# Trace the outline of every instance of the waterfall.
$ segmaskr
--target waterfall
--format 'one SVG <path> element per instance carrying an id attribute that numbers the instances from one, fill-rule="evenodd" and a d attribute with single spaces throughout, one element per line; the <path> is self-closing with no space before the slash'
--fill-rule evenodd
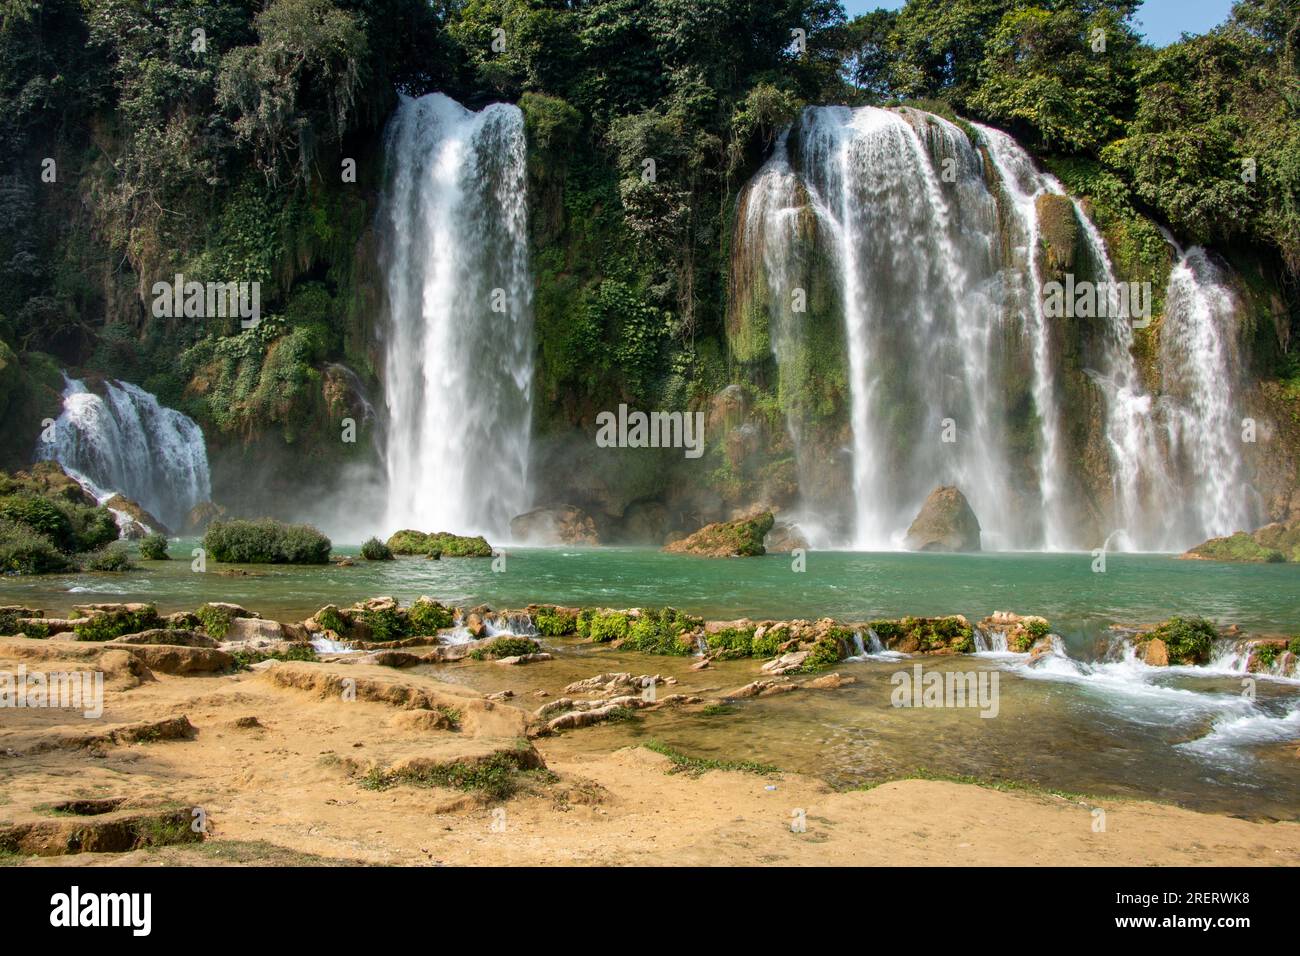
<path id="1" fill-rule="evenodd" d="M 816 279 L 818 266 L 833 273 L 847 354 L 852 467 L 851 526 L 839 543 L 863 549 L 897 548 L 925 496 L 938 484 L 954 484 L 964 492 L 981 524 L 985 548 L 1081 549 L 1111 538 L 1127 549 L 1172 550 L 1248 525 L 1252 515 L 1232 437 L 1232 301 L 1205 255 L 1194 249 L 1183 258 L 1171 279 L 1161 343 L 1161 370 L 1172 393 L 1157 401 L 1144 382 L 1134 353 L 1134 320 L 1116 307 L 1117 277 L 1100 232 L 1080 205 L 1007 134 L 979 124 L 958 124 L 911 108 L 807 108 L 743 192 L 737 226 L 740 267 L 762 269 L 772 352 L 782 380 L 806 351 L 804 315 L 791 307 L 792 293 Z M 1064 207 L 1078 233 L 1065 269 L 1109 292 L 1105 313 L 1055 319 L 1045 307 L 1046 266 L 1042 202 L 1049 210 Z M 819 463 L 802 461 L 803 410 L 781 397 L 802 477 Z M 1111 485 L 1085 501 L 1086 468 L 1103 467 Z"/>
<path id="2" fill-rule="evenodd" d="M 382 331 L 387 425 L 384 442 L 388 486 L 387 527 L 507 535 L 510 518 L 527 509 L 532 365 L 532 290 L 526 243 L 525 142 L 522 113 L 514 106 L 496 103 L 477 113 L 436 92 L 417 99 L 404 97 L 386 131 L 387 179 L 381 222 L 388 316 Z"/>
<path id="3" fill-rule="evenodd" d="M 1199 246 L 1180 253 L 1168 281 L 1160 340 L 1159 360 L 1165 395 L 1161 396 L 1171 460 L 1185 493 L 1169 503 L 1168 522 L 1174 547 L 1186 548 L 1210 537 L 1228 535 L 1239 530 L 1252 530 L 1259 522 L 1255 494 L 1242 470 L 1237 390 L 1236 317 L 1238 304 L 1222 271 Z"/>
<path id="4" fill-rule="evenodd" d="M 131 499 L 172 529 L 182 528 L 192 507 L 210 499 L 210 477 L 202 429 L 193 420 L 178 411 L 161 406 L 155 396 L 132 384 L 105 380 L 103 397 L 89 390 L 82 381 L 64 376 L 63 409 L 51 430 L 42 435 L 35 452 L 38 459 L 55 461 L 103 501 L 116 492 Z"/>
<path id="5" fill-rule="evenodd" d="M 798 125 L 756 177 L 747 194 L 741 242 L 761 247 L 770 291 L 773 351 L 779 365 L 798 338 L 800 316 L 790 311 L 793 242 L 804 208 L 811 212 L 819 250 L 836 270 L 847 345 L 852 465 L 852 523 L 847 543 L 866 549 L 895 548 L 928 492 L 939 483 L 957 484 L 967 495 L 991 544 L 1007 547 L 1037 547 L 1042 533 L 1038 516 L 1015 503 L 1016 476 L 1007 442 L 1002 377 L 1008 374 L 1002 301 L 1005 294 L 996 202 L 985 182 L 983 161 L 964 132 L 951 122 L 918 111 L 834 107 L 805 109 Z"/>

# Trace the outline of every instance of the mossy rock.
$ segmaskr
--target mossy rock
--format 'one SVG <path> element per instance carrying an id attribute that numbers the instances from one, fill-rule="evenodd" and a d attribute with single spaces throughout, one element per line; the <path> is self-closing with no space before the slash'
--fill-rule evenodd
<path id="1" fill-rule="evenodd" d="M 686 538 L 668 545 L 663 550 L 670 553 L 687 553 L 710 557 L 738 557 L 761 556 L 766 553 L 764 539 L 775 523 L 771 512 L 765 512 L 753 517 L 708 525 Z"/>
<path id="2" fill-rule="evenodd" d="M 884 619 L 872 621 L 869 626 L 876 634 L 886 648 L 908 654 L 934 654 L 969 653 L 975 650 L 974 630 L 969 621 L 962 615 L 953 615 L 945 617 L 929 618 L 907 617 L 895 620 Z"/>
<path id="3" fill-rule="evenodd" d="M 427 553 L 429 535 L 416 530 L 404 529 L 393 534 L 386 542 L 386 546 L 393 555 L 418 555 Z"/>
<path id="4" fill-rule="evenodd" d="M 1145 654 L 1146 645 L 1155 640 L 1162 642 L 1167 656 L 1167 663 L 1177 665 L 1203 665 L 1209 661 L 1214 641 L 1219 635 L 1215 624 L 1204 618 L 1174 616 L 1161 623 L 1154 628 L 1139 635 L 1137 641 L 1138 650 Z"/>
<path id="5" fill-rule="evenodd" d="M 1052 273 L 1063 273 L 1072 269 L 1075 259 L 1075 250 L 1079 237 L 1079 227 L 1073 204 L 1068 196 L 1050 193 L 1039 195 L 1035 203 L 1046 266 Z"/>
<path id="6" fill-rule="evenodd" d="M 483 536 L 468 536 L 458 535 L 448 532 L 436 532 L 428 536 L 425 550 L 427 554 L 437 550 L 441 557 L 492 557 L 493 549 Z"/>
<path id="7" fill-rule="evenodd" d="M 1189 559 L 1252 563 L 1280 563 L 1289 560 L 1299 560 L 1300 541 L 1293 542 L 1292 537 L 1300 537 L 1300 522 L 1289 529 L 1281 525 L 1271 525 L 1252 533 L 1241 531 L 1229 536 L 1211 539 L 1187 551 L 1182 557 Z"/>

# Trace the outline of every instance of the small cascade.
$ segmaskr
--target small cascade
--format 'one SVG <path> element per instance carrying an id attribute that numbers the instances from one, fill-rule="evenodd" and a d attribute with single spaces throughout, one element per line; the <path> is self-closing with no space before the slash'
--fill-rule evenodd
<path id="1" fill-rule="evenodd" d="M 173 530 L 182 528 L 192 507 L 211 498 L 210 477 L 203 433 L 199 425 L 181 412 L 161 406 L 155 396 L 130 383 L 105 380 L 102 395 L 90 390 L 83 382 L 64 375 L 63 409 L 48 435 L 43 435 L 36 448 L 37 459 L 56 461 L 102 502 L 117 492 L 134 501 Z"/>

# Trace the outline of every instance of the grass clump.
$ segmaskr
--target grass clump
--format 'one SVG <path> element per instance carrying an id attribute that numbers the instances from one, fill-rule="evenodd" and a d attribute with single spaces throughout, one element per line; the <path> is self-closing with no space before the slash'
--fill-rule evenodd
<path id="1" fill-rule="evenodd" d="M 490 644 L 477 648 L 469 656 L 475 660 L 496 659 L 530 654 L 538 651 L 538 645 L 530 639 L 524 637 L 510 636 L 503 636 L 495 640 Z"/>
<path id="2" fill-rule="evenodd" d="M 159 533 L 154 533 L 145 537 L 140 544 L 140 551 L 141 557 L 147 560 L 169 560 L 167 537 Z"/>
<path id="3" fill-rule="evenodd" d="M 268 518 L 251 521 L 245 520 L 213 521 L 203 538 L 203 547 L 215 560 L 228 563 L 260 563 L 323 564 L 328 563 L 331 548 L 331 540 L 309 525 L 290 525 Z"/>
<path id="4" fill-rule="evenodd" d="M 375 537 L 371 537 L 361 545 L 361 556 L 367 560 L 374 561 L 394 560 L 394 554 L 388 546 Z"/>
<path id="5" fill-rule="evenodd" d="M 631 618 L 626 612 L 616 611 L 595 612 L 590 620 L 588 627 L 590 639 L 595 642 L 602 643 L 628 637 L 631 630 Z"/>
<path id="6" fill-rule="evenodd" d="M 409 632 L 414 635 L 434 635 L 438 630 L 453 626 L 454 618 L 451 610 L 438 602 L 422 598 L 412 604 L 407 613 Z"/>
<path id="7" fill-rule="evenodd" d="M 534 616 L 534 622 L 539 634 L 549 637 L 557 637 L 575 633 L 577 626 L 577 614 L 552 607 L 545 607 L 539 609 Z"/>
<path id="8" fill-rule="evenodd" d="M 523 770 L 523 757 L 502 751 L 482 760 L 460 761 L 393 772 L 372 767 L 359 781 L 364 789 L 382 791 L 398 784 L 432 787 L 443 787 L 456 790 L 478 792 L 493 799 L 506 799 L 518 791 L 519 777 Z"/>
<path id="9" fill-rule="evenodd" d="M 222 640 L 228 632 L 234 616 L 228 609 L 205 603 L 197 609 L 195 613 L 207 635 L 218 641 Z"/>
<path id="10" fill-rule="evenodd" d="M 0 574 L 36 574 L 63 571 L 69 568 L 70 562 L 48 537 L 23 524 L 0 517 Z"/>
<path id="11" fill-rule="evenodd" d="M 371 633 L 370 640 L 376 642 L 387 642 L 401 639 L 409 635 L 409 622 L 397 607 L 385 607 L 360 611 L 355 614 L 356 619 L 369 626 Z"/>
<path id="12" fill-rule="evenodd" d="M 1213 642 L 1219 634 L 1213 623 L 1204 618 L 1174 616 L 1142 635 L 1139 644 L 1156 638 L 1163 641 L 1167 648 L 1169 663 L 1174 664 L 1205 664 L 1209 659 Z"/>
<path id="13" fill-rule="evenodd" d="M 756 629 L 751 628 L 726 628 L 706 635 L 706 642 L 709 649 L 717 659 L 722 660 L 751 657 L 753 652 L 753 635 Z"/>
<path id="14" fill-rule="evenodd" d="M 86 556 L 83 561 L 83 569 L 87 571 L 106 572 L 123 572 L 132 570 L 135 566 L 131 561 L 125 547 L 120 544 L 111 544 Z"/>
<path id="15" fill-rule="evenodd" d="M 700 619 L 689 616 L 672 608 L 646 609 L 631 623 L 624 646 L 645 653 L 662 655 L 683 656 L 691 654 L 695 645 L 689 634 L 702 623 Z"/>
<path id="16" fill-rule="evenodd" d="M 313 662 L 319 660 L 314 648 L 309 645 L 294 645 L 286 650 L 269 652 L 254 650 L 240 650 L 232 653 L 235 663 L 235 670 L 248 670 L 255 664 L 268 660 L 272 660 L 288 662 Z"/>
<path id="17" fill-rule="evenodd" d="M 809 655 L 800 668 L 801 672 L 807 673 L 814 672 L 838 663 L 843 657 L 845 648 L 852 644 L 852 632 L 844 627 L 831 629 L 816 640 L 809 651 Z"/>
<path id="18" fill-rule="evenodd" d="M 672 762 L 668 773 L 686 773 L 692 776 L 697 776 L 712 770 L 749 772 L 760 775 L 768 775 L 781 772 L 774 765 L 752 761 L 731 761 L 689 756 L 659 741 L 651 741 L 641 745 L 652 751 L 668 758 Z"/>
<path id="19" fill-rule="evenodd" d="M 73 629 L 78 641 L 101 642 L 111 640 L 122 635 L 135 633 L 163 626 L 154 605 L 150 604 L 138 610 L 125 609 L 121 610 L 96 612 L 75 624 Z"/>

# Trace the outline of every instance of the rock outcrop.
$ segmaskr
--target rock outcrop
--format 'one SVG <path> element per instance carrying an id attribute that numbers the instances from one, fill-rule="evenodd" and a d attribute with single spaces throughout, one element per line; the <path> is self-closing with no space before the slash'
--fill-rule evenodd
<path id="1" fill-rule="evenodd" d="M 709 557 L 733 557 L 760 556 L 766 553 L 764 539 L 774 524 L 774 517 L 769 511 L 751 517 L 708 525 L 684 539 L 669 544 L 661 550 L 671 553 L 686 553 Z"/>
<path id="2" fill-rule="evenodd" d="M 965 496 L 955 486 L 940 486 L 930 493 L 907 532 L 906 545 L 912 551 L 947 552 L 971 552 L 981 550 L 980 525 Z"/>
<path id="3" fill-rule="evenodd" d="M 588 513 L 574 505 L 559 505 L 552 507 L 538 508 L 512 518 L 510 524 L 511 534 L 515 539 L 541 545 L 552 545 L 556 544 L 594 546 L 601 544 L 595 521 Z"/>

